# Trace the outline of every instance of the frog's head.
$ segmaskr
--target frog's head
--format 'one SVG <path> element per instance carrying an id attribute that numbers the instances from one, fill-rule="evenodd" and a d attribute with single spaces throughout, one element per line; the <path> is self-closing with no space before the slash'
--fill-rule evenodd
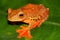
<path id="1" fill-rule="evenodd" d="M 22 21 L 25 17 L 23 12 L 19 10 L 14 10 L 10 8 L 8 10 L 8 20 L 13 22 L 16 21 Z"/>

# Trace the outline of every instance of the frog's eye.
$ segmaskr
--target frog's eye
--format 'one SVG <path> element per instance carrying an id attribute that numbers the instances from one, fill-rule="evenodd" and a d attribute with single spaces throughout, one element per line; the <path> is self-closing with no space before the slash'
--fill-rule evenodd
<path id="1" fill-rule="evenodd" d="M 24 14 L 19 14 L 19 16 L 24 16 Z"/>
<path id="2" fill-rule="evenodd" d="M 23 12 L 19 12 L 18 15 L 20 16 L 24 16 Z"/>

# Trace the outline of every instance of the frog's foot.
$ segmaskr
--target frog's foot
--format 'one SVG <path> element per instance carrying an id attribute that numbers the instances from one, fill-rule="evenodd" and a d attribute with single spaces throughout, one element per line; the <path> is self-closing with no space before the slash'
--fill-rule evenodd
<path id="1" fill-rule="evenodd" d="M 22 29 L 16 30 L 16 31 L 19 35 L 18 34 L 18 38 L 26 37 L 27 38 L 32 38 L 31 34 L 30 33 L 30 29 L 27 27 L 22 26 Z"/>

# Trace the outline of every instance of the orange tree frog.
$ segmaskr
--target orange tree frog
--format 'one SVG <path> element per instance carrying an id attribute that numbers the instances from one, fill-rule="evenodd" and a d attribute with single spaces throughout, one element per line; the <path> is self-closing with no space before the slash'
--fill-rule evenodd
<path id="1" fill-rule="evenodd" d="M 44 5 L 40 4 L 39 5 L 37 4 L 28 4 L 18 9 L 14 10 L 10 8 L 8 10 L 8 20 L 12 22 L 16 22 L 14 21 L 21 22 L 19 21 L 24 22 L 29 24 L 28 27 L 22 26 L 21 25 L 21 29 L 15 31 L 18 33 L 19 33 L 18 38 L 24 37 L 28 38 L 32 38 L 31 33 L 30 35 L 30 30 L 34 28 L 36 28 L 36 26 L 40 27 L 41 24 L 46 20 L 47 20 L 49 13 L 48 15 L 49 9 L 50 8 L 45 8 Z"/>

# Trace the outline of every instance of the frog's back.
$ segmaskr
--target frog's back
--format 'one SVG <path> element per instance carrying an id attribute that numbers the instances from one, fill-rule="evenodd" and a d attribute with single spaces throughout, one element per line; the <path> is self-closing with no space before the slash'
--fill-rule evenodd
<path id="1" fill-rule="evenodd" d="M 41 13 L 41 12 L 45 7 L 43 5 L 31 4 L 27 4 L 27 5 L 21 8 L 21 10 L 25 13 L 23 14 L 29 17 L 35 16 L 39 16 Z M 42 9 L 42 10 L 41 11 L 41 9 Z"/>
<path id="2" fill-rule="evenodd" d="M 36 13 L 38 13 L 40 9 L 39 8 L 38 9 L 39 5 L 31 4 L 29 4 L 25 6 L 20 9 L 24 12 L 24 14 L 28 16 L 33 16 L 38 14 Z"/>

